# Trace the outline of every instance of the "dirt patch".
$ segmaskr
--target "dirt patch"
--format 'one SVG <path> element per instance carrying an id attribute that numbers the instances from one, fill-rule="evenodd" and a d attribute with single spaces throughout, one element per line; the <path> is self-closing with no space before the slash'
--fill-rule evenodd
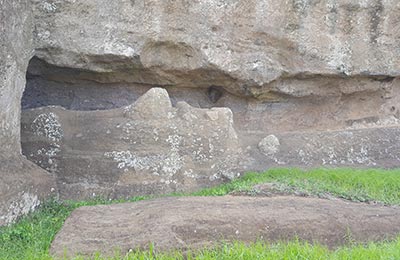
<path id="1" fill-rule="evenodd" d="M 82 254 L 87 255 L 97 252 L 112 254 L 116 248 L 125 253 L 132 249 L 145 249 L 153 242 L 156 250 L 185 249 L 193 249 L 216 245 L 221 242 L 239 241 L 250 242 L 260 239 L 267 241 L 289 240 L 297 237 L 311 242 L 317 241 L 330 247 L 334 247 L 346 244 L 349 240 L 363 242 L 395 238 L 400 232 L 400 208 L 349 202 L 338 200 L 328 200 L 288 196 L 264 197 L 228 196 L 224 197 L 197 197 L 165 198 L 141 202 L 106 206 L 84 207 L 76 210 L 67 221 L 52 244 L 51 253 L 56 256 L 63 256 L 66 249 L 69 255 Z"/>
<path id="2" fill-rule="evenodd" d="M 321 194 L 321 196 L 313 194 L 304 190 L 298 189 L 297 187 L 293 187 L 282 183 L 276 182 L 272 182 L 270 183 L 266 183 L 258 184 L 248 190 L 240 190 L 229 193 L 229 195 L 234 196 L 249 196 L 264 197 L 287 196 L 311 197 L 329 199 L 334 198 L 328 194 Z"/>
<path id="3" fill-rule="evenodd" d="M 300 187 L 292 186 L 284 183 L 276 182 L 272 182 L 268 183 L 264 183 L 258 184 L 247 190 L 240 190 L 229 193 L 230 196 L 241 196 L 264 197 L 289 196 L 303 197 L 324 199 L 333 200 L 340 200 L 352 202 L 362 202 L 370 204 L 388 205 L 384 203 L 377 201 L 365 201 L 353 200 L 348 198 L 342 197 L 332 194 L 328 192 L 315 192 L 304 189 Z"/>

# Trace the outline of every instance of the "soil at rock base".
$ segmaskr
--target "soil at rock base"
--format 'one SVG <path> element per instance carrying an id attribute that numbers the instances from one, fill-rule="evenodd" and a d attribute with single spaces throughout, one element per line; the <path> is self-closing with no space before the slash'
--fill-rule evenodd
<path id="1" fill-rule="evenodd" d="M 290 196 L 260 197 L 238 196 L 227 196 L 223 197 L 171 197 L 139 202 L 114 205 L 85 207 L 76 210 L 72 214 L 52 244 L 51 253 L 56 256 L 63 256 L 66 251 L 70 255 L 80 254 L 89 255 L 95 252 L 101 252 L 107 255 L 112 254 L 116 248 L 125 253 L 132 249 L 145 249 L 153 242 L 156 250 L 166 250 L 177 249 L 181 250 L 201 248 L 205 246 L 212 246 L 222 242 L 238 241 L 251 242 L 259 239 L 268 241 L 289 240 L 297 237 L 312 242 L 316 241 L 332 248 L 345 244 L 350 241 L 364 242 L 395 238 L 400 232 L 400 208 L 351 202 L 336 199 L 331 200 Z"/>

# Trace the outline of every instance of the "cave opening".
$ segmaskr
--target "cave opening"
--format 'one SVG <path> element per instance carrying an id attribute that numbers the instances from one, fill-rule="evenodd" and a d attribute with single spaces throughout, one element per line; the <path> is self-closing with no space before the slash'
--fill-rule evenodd
<path id="1" fill-rule="evenodd" d="M 333 92 L 327 90 L 338 86 L 335 79 L 329 79 L 327 83 L 318 78 L 295 79 L 296 83 L 315 87 L 303 93 L 314 93 L 318 90 L 325 95 L 282 95 L 280 100 L 270 100 L 260 97 L 232 94 L 224 87 L 210 80 L 197 87 L 190 87 L 150 83 L 158 80 L 147 77 L 148 83 L 128 81 L 117 72 L 111 76 L 105 72 L 96 72 L 56 66 L 35 57 L 30 61 L 26 76 L 26 87 L 21 103 L 21 139 L 22 153 L 30 160 L 44 169 L 56 175 L 61 197 L 68 198 L 73 194 L 77 199 L 90 197 L 94 194 L 105 194 L 110 197 L 131 196 L 133 191 L 143 195 L 167 186 L 172 193 L 179 190 L 178 184 L 188 182 L 200 186 L 207 182 L 196 175 L 195 170 L 214 174 L 213 161 L 217 160 L 221 169 L 229 168 L 229 164 L 242 169 L 263 170 L 271 166 L 354 165 L 376 165 L 380 158 L 374 155 L 380 131 L 367 129 L 378 127 L 382 124 L 398 126 L 397 107 L 399 94 L 398 81 L 378 81 L 369 78 L 355 79 L 342 79 L 341 83 L 356 86 L 368 83 L 375 89 L 342 93 L 337 89 Z M 182 172 L 184 158 L 189 160 L 186 166 L 197 165 Z M 292 84 L 293 79 L 276 83 L 282 88 L 287 84 Z M 139 104 L 144 118 L 140 113 L 129 111 Z M 232 155 L 241 162 L 228 163 Z M 144 95 L 145 102 L 135 102 Z M 270 93 L 277 91 L 272 84 Z M 136 173 L 147 171 L 143 176 Z M 156 175 L 163 171 L 166 176 Z M 211 156 L 203 154 L 207 150 Z M 115 189 L 116 183 L 122 185 Z M 182 100 L 188 104 L 179 104 Z M 368 140 L 363 137 L 370 136 Z"/>
<path id="2" fill-rule="evenodd" d="M 136 100 L 150 89 L 154 87 L 161 87 L 157 84 L 116 81 L 104 82 L 101 78 L 100 73 L 96 73 L 79 69 L 60 67 L 50 64 L 34 56 L 29 63 L 26 78 L 26 86 L 21 105 L 23 110 L 32 109 L 49 106 L 59 106 L 69 110 L 88 111 L 113 109 L 127 106 L 133 104 Z M 184 101 L 195 107 L 204 108 L 229 106 L 228 102 L 221 100 L 225 95 L 233 96 L 228 94 L 222 87 L 212 85 L 207 88 L 180 88 L 178 89 L 171 86 L 167 88 L 173 105 L 180 101 Z"/>
<path id="3" fill-rule="evenodd" d="M 174 106 L 180 101 L 184 101 L 196 108 L 228 107 L 232 110 L 236 127 L 239 132 L 259 134 L 300 131 L 314 131 L 337 130 L 362 124 L 378 124 L 381 118 L 390 118 L 394 120 L 398 118 L 397 100 L 398 80 L 377 80 L 373 78 L 350 78 L 338 80 L 327 78 L 324 82 L 323 78 L 283 79 L 261 89 L 270 95 L 294 84 L 298 85 L 299 90 L 303 89 L 302 95 L 296 92 L 291 95 L 284 95 L 275 100 L 264 99 L 262 95 L 258 97 L 232 94 L 223 87 L 209 80 L 213 76 L 208 76 L 196 87 L 175 86 L 151 77 L 151 73 L 147 72 L 146 80 L 139 82 L 127 80 L 127 74 L 140 72 L 106 73 L 89 71 L 82 69 L 55 66 L 37 57 L 33 57 L 29 64 L 26 76 L 26 87 L 21 103 L 23 111 L 51 106 L 58 106 L 71 111 L 104 111 L 129 106 L 150 89 L 154 87 L 162 87 L 166 89 Z M 346 93 L 341 89 L 351 89 Z"/>
<path id="4" fill-rule="evenodd" d="M 107 84 L 98 83 L 92 78 L 85 77 L 86 72 L 84 70 L 58 67 L 47 63 L 37 57 L 33 57 L 29 64 L 26 77 L 26 88 L 22 100 L 22 108 L 23 110 L 49 106 L 59 106 L 69 110 L 87 111 L 112 109 L 130 105 L 142 94 L 148 89 L 148 86 L 138 86 L 133 88 L 124 84 L 117 84 L 113 83 Z"/>

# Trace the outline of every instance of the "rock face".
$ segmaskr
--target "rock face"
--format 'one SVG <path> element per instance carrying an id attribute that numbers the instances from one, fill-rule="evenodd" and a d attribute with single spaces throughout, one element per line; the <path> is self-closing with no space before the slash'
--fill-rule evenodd
<path id="1" fill-rule="evenodd" d="M 28 63 L 33 51 L 32 37 L 33 23 L 30 1 L 17 0 L 9 1 L 2 1 L 0 3 L 0 226 L 13 222 L 16 218 L 33 210 L 40 203 L 41 199 L 50 194 L 52 188 L 56 188 L 54 180 L 49 174 L 21 156 L 20 133 L 20 114 L 21 108 L 20 104 L 22 95 L 25 85 L 25 76 Z"/>
<path id="2" fill-rule="evenodd" d="M 0 47 L 0 179 L 11 174 L 21 186 L 15 187 L 16 195 L 22 191 L 43 196 L 52 184 L 50 175 L 28 163 L 20 154 L 20 102 L 27 75 L 26 91 L 22 101 L 22 108 L 40 110 L 24 112 L 23 153 L 56 176 L 61 187 L 80 183 L 71 195 L 72 199 L 94 193 L 115 194 L 124 182 L 130 184 L 128 193 L 122 187 L 120 195 L 177 190 L 182 189 L 130 185 L 136 181 L 121 179 L 122 173 L 138 172 L 138 166 L 115 170 L 111 174 L 108 167 L 93 166 L 92 161 L 99 165 L 132 165 L 126 161 L 137 161 L 141 158 L 152 158 L 159 163 L 147 163 L 145 175 L 158 172 L 160 180 L 193 188 L 210 184 L 189 176 L 190 181 L 163 178 L 160 169 L 168 157 L 180 166 L 180 159 L 172 157 L 177 150 L 167 140 L 167 133 L 174 135 L 170 125 L 175 124 L 184 135 L 179 148 L 187 165 L 179 170 L 181 175 L 209 177 L 213 175 L 224 176 L 219 169 L 206 168 L 226 161 L 228 174 L 248 170 L 263 170 L 268 167 L 283 165 L 309 166 L 333 165 L 396 167 L 400 162 L 396 154 L 400 112 L 400 47 L 399 2 L 376 0 L 353 1 L 347 0 L 248 0 L 178 1 L 136 0 L 111 1 L 103 0 L 1 0 Z M 226 147 L 205 164 L 199 163 L 192 152 L 209 146 L 211 135 L 221 127 L 226 130 L 217 146 Z M 0 195 L 0 216 L 4 215 L 15 195 Z M 43 176 L 43 190 L 30 180 L 31 172 Z M 155 86 L 168 90 L 170 101 L 161 91 L 139 98 Z M 109 137 L 110 124 L 118 121 L 122 126 L 114 136 Z M 153 128 L 161 130 L 163 142 L 154 140 Z M 189 119 L 180 114 L 186 109 L 201 120 Z M 190 128 L 203 138 L 198 142 L 188 135 Z M 131 124 L 132 129 L 122 128 L 128 119 L 142 124 Z M 263 138 L 275 135 L 280 142 L 271 142 Z M 139 135 L 141 146 L 132 146 Z M 85 149 L 75 143 L 81 141 L 87 145 Z M 33 169 L 29 173 L 22 169 L 27 165 Z M 122 111 L 137 101 L 130 111 Z M 202 110 L 216 107 L 225 108 L 220 110 Z M 97 172 L 86 171 L 90 167 L 97 168 Z M 236 152 L 225 150 L 237 146 Z M 153 183 L 156 179 L 138 181 Z M 233 117 L 233 122 L 221 122 Z M 183 123 L 193 120 L 192 126 Z M 229 108 L 233 115 L 225 115 Z M 69 170 L 66 165 L 74 166 Z"/>
<path id="3" fill-rule="evenodd" d="M 238 138 L 233 126 L 232 112 L 226 108 L 199 109 L 182 102 L 173 107 L 166 90 L 154 87 L 132 105 L 124 108 L 105 111 L 82 112 L 70 111 L 56 107 L 40 108 L 25 112 L 22 123 L 23 149 L 29 159 L 56 175 L 61 197 L 71 199 L 81 199 L 99 196 L 115 198 L 130 197 L 137 195 L 190 191 L 220 183 L 238 176 L 239 172 L 238 166 L 241 152 Z"/>
<path id="4" fill-rule="evenodd" d="M 362 123 L 363 129 L 355 123 L 343 130 L 316 132 L 292 132 L 280 133 L 262 138 L 262 133 L 250 133 L 234 123 L 232 110 L 225 108 L 217 108 L 205 109 L 195 108 L 183 101 L 177 102 L 174 108 L 166 90 L 161 88 L 152 88 L 132 105 L 116 109 L 97 111 L 74 111 L 55 106 L 25 110 L 22 117 L 22 146 L 24 154 L 32 161 L 46 170 L 56 175 L 61 198 L 68 199 L 85 199 L 95 196 L 114 198 L 126 198 L 138 195 L 190 191 L 217 184 L 236 177 L 242 172 L 249 169 L 262 171 L 272 166 L 293 166 L 312 167 L 329 166 L 384 167 L 397 167 L 400 162 L 400 129 L 394 126 L 395 122 L 389 121 L 387 127 L 377 127 L 377 123 Z M 237 134 L 235 127 L 242 130 Z"/>
<path id="5" fill-rule="evenodd" d="M 122 1 L 110 3 L 105 0 L 90 0 L 83 2 L 54 0 L 45 2 L 35 0 L 36 28 L 36 58 L 29 71 L 28 93 L 33 100 L 26 100 L 25 106 L 29 108 L 47 105 L 61 105 L 69 109 L 84 110 L 108 109 L 128 105 L 153 86 L 166 87 L 173 101 L 185 101 L 196 107 L 229 107 L 233 112 L 237 130 L 246 136 L 252 133 L 263 135 L 256 143 L 266 136 L 284 132 L 342 130 L 364 121 L 391 122 L 398 126 L 399 110 L 399 89 L 400 59 L 398 15 L 400 4 L 393 1 L 369 0 L 355 3 L 347 0 L 328 0 L 316 1 L 296 0 L 286 1 L 274 0 L 228 1 L 224 0 L 208 1 Z M 93 97 L 93 88 L 100 92 Z"/>
<path id="6" fill-rule="evenodd" d="M 282 95 L 304 96 L 377 90 L 373 79 L 396 77 L 400 75 L 400 62 L 398 14 L 400 10 L 400 3 L 393 1 L 368 0 L 355 3 L 348 0 L 324 0 L 320 1 L 294 0 L 289 1 L 271 0 L 229 1 L 224 0 L 206 1 L 150 1 L 146 0 L 110 2 L 106 0 L 89 0 L 84 2 L 54 0 L 46 2 L 36 0 L 37 27 L 36 32 L 37 56 L 55 65 L 106 73 L 100 80 L 124 81 L 190 87 L 222 86 L 233 93 L 275 99 Z M 345 84 L 348 78 L 359 84 L 351 86 Z M 330 79 L 320 79 L 323 75 Z"/>
<path id="7" fill-rule="evenodd" d="M 31 35 L 33 27 L 33 22 L 30 1 L 17 0 L 19 1 L 1 1 L 0 16 L 1 20 L 0 35 L 0 44 L 1 48 L 0 53 L 0 139 L 0 158 L 8 156 L 17 156 L 20 152 L 20 136 L 19 132 L 20 116 L 20 103 L 25 84 L 25 76 L 28 63 L 33 51 L 33 43 Z"/>
<path id="8" fill-rule="evenodd" d="M 274 197 L 270 198 L 256 197 L 218 197 L 166 198 L 136 203 L 107 206 L 85 207 L 74 211 L 54 240 L 51 249 L 51 253 L 56 256 L 63 257 L 66 252 L 70 257 L 78 254 L 89 255 L 99 252 L 112 256 L 115 250 L 119 249 L 122 256 L 131 249 L 147 249 L 153 242 L 155 250 L 166 251 L 176 249 L 198 249 L 207 246 L 218 245 L 221 241 L 232 242 L 236 241 L 253 242 L 259 239 L 267 241 L 293 240 L 295 237 L 312 242 L 318 242 L 333 247 L 347 243 L 346 237 L 359 242 L 373 241 L 397 236 L 400 231 L 400 209 L 380 206 L 345 202 L 339 200 L 333 201 L 310 198 L 292 197 Z"/>
<path id="9" fill-rule="evenodd" d="M 397 127 L 384 127 L 386 128 L 358 129 L 354 130 L 317 132 L 307 133 L 288 133 L 278 134 L 281 144 L 277 147 L 272 144 L 264 145 L 265 139 L 261 142 L 262 156 L 255 155 L 258 161 L 264 161 L 260 170 L 267 165 L 287 165 L 291 166 L 302 165 L 303 167 L 338 166 L 346 167 L 350 166 L 363 167 L 380 167 L 395 168 L 399 166 L 400 160 L 399 154 L 400 152 L 400 129 Z"/>

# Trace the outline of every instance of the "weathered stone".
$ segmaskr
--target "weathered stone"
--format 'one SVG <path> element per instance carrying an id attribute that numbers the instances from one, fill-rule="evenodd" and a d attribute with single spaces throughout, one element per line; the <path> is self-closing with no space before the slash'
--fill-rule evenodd
<path id="1" fill-rule="evenodd" d="M 24 112 L 27 123 L 23 131 L 24 153 L 50 172 L 73 172 L 65 177 L 58 175 L 58 186 L 71 188 L 70 196 L 86 197 L 107 187 L 109 195 L 119 189 L 120 195 L 141 194 L 185 190 L 210 185 L 209 181 L 185 181 L 182 186 L 165 189 L 165 185 L 143 177 L 138 185 L 124 186 L 119 183 L 136 183 L 129 174 L 135 167 L 126 167 L 128 177 L 122 180 L 121 169 L 110 172 L 105 164 L 132 165 L 132 160 L 142 166 L 144 161 L 159 173 L 179 168 L 182 160 L 192 162 L 186 175 L 191 176 L 215 174 L 231 178 L 240 171 L 259 170 L 278 165 L 314 166 L 333 165 L 399 167 L 398 143 L 400 88 L 400 33 L 398 19 L 400 3 L 393 1 L 367 0 L 355 3 L 349 0 L 293 1 L 267 0 L 164 1 L 148 0 L 125 1 L 89 0 L 85 1 L 63 0 L 0 0 L 0 165 L 8 170 L 0 170 L 1 179 L 13 172 L 13 178 L 31 183 L 30 176 L 22 165 L 29 164 L 20 156 L 20 102 L 27 74 L 27 91 L 22 103 L 25 109 L 54 105 L 78 112 L 47 107 L 41 110 Z M 207 163 L 201 164 L 193 152 L 209 145 L 210 134 L 220 125 L 224 126 L 224 138 L 218 146 L 235 149 L 220 151 Z M 182 147 L 195 147 L 176 154 L 168 141 L 174 124 L 184 133 L 194 132 L 208 137 L 197 142 L 193 136 L 182 136 Z M 258 148 L 261 139 L 272 134 L 280 138 L 279 150 Z M 170 93 L 171 101 L 164 90 L 154 89 L 139 100 L 142 95 L 154 87 L 163 87 Z M 7 214 L 5 207 L 0 196 L 0 216 Z M 45 193 L 38 182 L 37 195 Z M 133 142 L 137 142 L 140 151 L 132 150 Z M 153 129 L 161 133 L 158 142 Z M 42 171 L 43 181 L 51 177 Z M 14 189 L 21 196 L 22 185 Z M 97 171 L 84 170 L 88 165 Z M 147 146 L 151 137 L 155 141 Z M 72 188 L 72 183 L 82 183 Z M 106 152 L 110 158 L 103 159 Z M 163 154 L 161 159 L 154 154 Z M 85 143 L 86 149 L 79 149 Z"/>
<path id="2" fill-rule="evenodd" d="M 271 156 L 277 153 L 279 150 L 280 143 L 278 138 L 274 135 L 270 135 L 262 139 L 258 145 L 258 147 L 262 153 L 266 155 L 267 156 Z"/>
<path id="3" fill-rule="evenodd" d="M 287 96 L 279 102 L 264 101 L 231 94 L 221 87 L 217 88 L 221 97 L 210 95 L 210 89 L 216 88 L 193 88 L 174 86 L 165 87 L 170 95 L 172 104 L 176 106 L 179 101 L 188 102 L 191 106 L 204 108 L 221 107 L 227 107 L 231 109 L 234 116 L 236 129 L 249 135 L 260 132 L 261 138 L 275 133 L 338 130 L 346 129 L 350 126 L 354 128 L 379 127 L 399 125 L 400 80 L 379 80 L 369 79 L 369 84 L 375 84 L 376 89 L 372 91 L 362 91 L 355 93 L 329 93 L 325 96 L 294 97 Z M 29 67 L 27 89 L 23 101 L 23 108 L 34 108 L 55 105 L 61 106 L 70 110 L 89 111 L 94 110 L 104 110 L 124 107 L 133 103 L 151 88 L 151 85 L 132 83 L 100 83 L 92 81 L 102 77 L 101 74 L 92 75 L 92 80 L 79 78 L 86 73 L 80 70 L 51 66 L 35 58 Z M 339 88 L 355 88 L 362 87 L 365 83 L 350 81 L 344 83 L 339 80 L 327 79 L 322 77 L 317 80 L 322 89 L 333 90 Z"/>
<path id="4" fill-rule="evenodd" d="M 33 19 L 30 1 L 18 0 L 1 0 L 0 3 L 0 226 L 11 223 L 21 216 L 36 208 L 42 199 L 47 197 L 56 186 L 53 177 L 49 174 L 21 156 L 20 133 L 20 115 L 21 107 L 20 103 L 25 84 L 25 75 L 29 60 L 33 52 L 32 36 L 33 26 Z"/>
<path id="5" fill-rule="evenodd" d="M 170 115 L 172 115 L 172 105 L 168 93 L 165 89 L 159 88 L 152 88 L 135 102 L 134 106 L 132 106 L 126 109 L 126 115 L 133 118 L 138 117 L 134 114 L 137 114 L 144 119 L 149 118 L 154 119 L 158 118 L 161 119 L 166 118 Z"/>
<path id="6" fill-rule="evenodd" d="M 367 167 L 396 168 L 400 163 L 400 157 L 398 156 L 400 152 L 400 127 L 385 127 L 383 128 L 374 128 L 352 129 L 337 131 L 314 132 L 308 133 L 287 133 L 275 134 L 280 141 L 279 151 L 275 153 L 269 153 L 266 158 L 264 152 L 262 157 L 254 155 L 256 163 L 251 167 L 254 169 L 262 170 L 269 166 L 286 166 L 319 167 L 324 166 L 329 167 L 333 166 L 350 167 Z"/>
<path id="7" fill-rule="evenodd" d="M 136 249 L 147 249 L 152 243 L 157 251 L 200 249 L 206 246 L 220 245 L 221 242 L 234 242 L 238 241 L 251 242 L 258 240 L 273 241 L 290 240 L 297 238 L 334 247 L 347 243 L 346 237 L 351 236 L 352 241 L 365 242 L 396 237 L 400 231 L 400 209 L 396 208 L 348 202 L 337 200 L 324 200 L 312 198 L 292 197 L 271 197 L 273 198 L 229 196 L 225 197 L 205 197 L 166 198 L 135 203 L 106 206 L 86 207 L 74 211 L 56 237 L 51 247 L 51 253 L 56 256 L 63 257 L 65 253 L 71 257 L 77 254 L 90 255 L 99 252 L 112 256 L 117 249 L 123 254 Z"/>
<path id="8" fill-rule="evenodd" d="M 90 0 L 83 2 L 55 0 L 51 2 L 52 8 L 45 8 L 43 1 L 35 0 L 37 23 L 36 36 L 37 56 L 52 64 L 61 66 L 105 73 L 104 77 L 96 77 L 98 81 L 131 82 L 159 85 L 175 85 L 183 87 L 198 87 L 221 86 L 233 93 L 253 96 L 263 99 L 283 99 L 282 95 L 302 96 L 335 94 L 377 90 L 380 84 L 370 79 L 382 79 L 400 76 L 400 52 L 397 40 L 400 36 L 397 19 L 400 6 L 396 1 L 367 0 L 355 3 L 348 0 L 296 1 L 264 0 L 230 1 L 161 1 L 150 0 L 112 2 L 105 0 Z M 326 87 L 328 82 L 337 84 L 333 87 Z"/>
<path id="9" fill-rule="evenodd" d="M 24 111 L 22 121 L 22 141 L 25 155 L 40 166 L 56 175 L 62 199 L 82 199 L 94 196 L 103 196 L 116 198 L 147 194 L 154 194 L 184 191 L 192 191 L 202 187 L 213 185 L 238 176 L 239 172 L 238 162 L 241 151 L 238 137 L 233 127 L 232 112 L 227 108 L 199 109 L 180 102 L 178 108 L 172 107 L 166 90 L 156 88 L 151 90 L 130 106 L 114 110 L 85 112 L 70 111 L 57 107 L 42 108 Z"/>
<path id="10" fill-rule="evenodd" d="M 33 76 L 28 85 L 39 91 L 39 99 L 47 95 L 47 99 L 38 101 L 41 105 L 27 103 L 27 107 L 58 105 L 74 110 L 88 110 L 121 108 L 133 102 L 154 85 L 167 88 L 174 105 L 183 100 L 196 108 L 227 107 L 233 112 L 234 126 L 244 151 L 249 146 L 248 154 L 241 154 L 240 167 L 244 170 L 264 169 L 276 165 L 337 165 L 394 167 L 399 163 L 390 150 L 386 150 L 377 142 L 368 152 L 373 164 L 360 160 L 344 160 L 347 153 L 356 153 L 353 146 L 364 141 L 355 139 L 348 146 L 340 135 L 334 135 L 332 131 L 347 133 L 349 128 L 371 128 L 367 135 L 377 136 L 380 127 L 399 127 L 400 82 L 398 78 L 400 71 L 398 40 L 399 33 L 396 17 L 400 7 L 398 3 L 370 0 L 352 4 L 348 0 L 294 1 L 263 0 L 259 1 L 158 1 L 112 2 L 89 0 L 84 3 L 69 1 L 53 1 L 51 11 L 37 0 L 35 12 L 37 20 L 36 41 L 37 53 L 28 73 Z M 301 156 L 308 148 L 296 147 L 303 134 L 314 136 L 322 146 L 324 141 L 317 138 L 325 132 L 329 137 L 329 148 L 341 154 L 339 160 L 331 160 L 329 152 L 321 154 L 310 152 L 314 157 L 312 164 Z M 276 151 L 268 148 L 259 155 L 259 140 L 271 134 L 278 136 L 289 136 L 299 152 L 294 153 L 286 143 Z M 142 111 L 162 116 L 168 115 L 168 106 L 146 103 L 150 106 Z M 182 117 L 193 121 L 193 115 L 182 108 Z M 216 113 L 208 111 L 206 116 L 211 120 L 216 119 Z M 390 140 L 395 141 L 394 130 L 387 130 Z M 50 94 L 56 89 L 63 93 L 59 96 Z M 91 89 L 97 89 L 99 93 L 93 94 Z M 300 146 L 310 146 L 304 142 Z"/>
<path id="11" fill-rule="evenodd" d="M 0 8 L 0 101 L 0 155 L 5 156 L 18 156 L 20 152 L 20 136 L 19 132 L 20 118 L 20 103 L 25 84 L 25 76 L 28 63 L 33 51 L 32 36 L 33 25 L 31 7 L 28 1 L 21 0 L 11 1 L 6 1 L 2 0 Z"/>
<path id="12" fill-rule="evenodd" d="M 35 209 L 43 200 L 52 196 L 57 197 L 57 187 L 53 176 L 43 170 L 36 165 L 21 157 L 7 158 L 0 157 L 0 226 L 10 224 L 19 218 Z"/>

